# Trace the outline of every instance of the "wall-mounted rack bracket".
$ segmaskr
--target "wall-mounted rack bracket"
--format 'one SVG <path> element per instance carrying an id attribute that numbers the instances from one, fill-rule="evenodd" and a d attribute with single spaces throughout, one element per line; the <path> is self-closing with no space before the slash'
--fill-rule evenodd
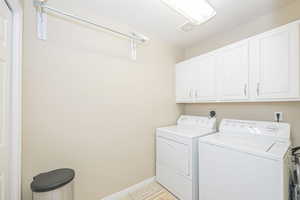
<path id="1" fill-rule="evenodd" d="M 36 16 L 37 22 L 36 20 L 37 26 L 36 31 L 37 29 L 37 35 L 39 39 L 43 40 L 47 40 L 47 15 L 44 11 L 43 5 L 44 7 L 48 1 L 37 0 L 33 0 L 35 1 L 33 2 L 36 9 Z"/>
<path id="2" fill-rule="evenodd" d="M 64 16 L 68 17 L 81 22 L 81 23 L 85 23 L 101 29 L 105 31 L 129 40 L 130 41 L 131 57 L 134 61 L 136 58 L 137 44 L 143 44 L 148 42 L 149 40 L 147 37 L 141 34 L 134 32 L 129 34 L 121 32 L 122 31 L 115 30 L 109 27 L 101 25 L 90 20 L 86 18 L 80 17 L 71 13 L 59 10 L 59 9 L 54 8 L 47 5 L 47 0 L 33 0 L 33 4 L 36 9 L 37 15 L 37 32 L 38 38 L 42 40 L 46 40 L 47 38 L 47 14 L 45 10 Z"/>

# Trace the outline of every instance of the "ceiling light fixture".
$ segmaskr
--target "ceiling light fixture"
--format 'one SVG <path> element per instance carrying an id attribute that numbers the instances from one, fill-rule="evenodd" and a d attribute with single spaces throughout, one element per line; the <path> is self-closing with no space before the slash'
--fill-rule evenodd
<path id="1" fill-rule="evenodd" d="M 160 0 L 169 7 L 177 12 L 181 15 L 188 19 L 192 24 L 198 25 L 203 23 L 207 21 L 216 15 L 216 11 L 214 9 L 207 1 L 208 0 Z"/>

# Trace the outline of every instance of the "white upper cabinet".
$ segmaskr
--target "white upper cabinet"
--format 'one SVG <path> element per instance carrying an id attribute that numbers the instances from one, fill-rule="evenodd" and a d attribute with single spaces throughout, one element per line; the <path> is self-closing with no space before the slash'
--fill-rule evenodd
<path id="1" fill-rule="evenodd" d="M 299 98 L 299 28 L 299 24 L 289 24 L 289 25 L 275 29 L 266 33 L 258 35 L 251 40 L 251 54 L 252 60 L 251 64 L 254 89 L 253 94 L 256 99 L 276 99 Z"/>
<path id="2" fill-rule="evenodd" d="M 216 99 L 216 90 L 215 77 L 216 73 L 215 66 L 215 59 L 213 55 L 208 54 L 206 55 L 200 56 L 187 61 L 181 63 L 176 66 L 176 90 L 177 102 L 185 101 L 190 102 L 196 102 L 207 101 Z"/>
<path id="3" fill-rule="evenodd" d="M 207 55 L 200 56 L 195 59 L 195 64 L 193 68 L 193 82 L 194 88 L 193 86 L 194 94 L 194 101 L 198 102 L 205 101 L 216 100 L 216 66 L 215 57 L 211 54 L 205 54 Z"/>
<path id="4" fill-rule="evenodd" d="M 196 57 L 178 64 L 176 68 L 176 78 L 177 102 L 181 103 L 200 102 L 244 102 L 275 101 L 300 101 L 300 53 L 299 49 L 300 45 L 300 20 L 286 25 L 227 46 L 210 53 Z"/>
<path id="5" fill-rule="evenodd" d="M 176 65 L 176 101 L 179 102 L 192 102 L 193 100 L 193 93 L 192 89 L 194 85 L 193 80 L 193 76 L 194 60 L 196 59 L 190 59 L 192 60 L 185 61 Z"/>
<path id="6" fill-rule="evenodd" d="M 249 78 L 249 47 L 248 40 L 246 40 L 226 47 L 221 49 L 217 51 L 216 55 L 217 63 L 217 81 L 219 100 L 247 100 L 249 96 L 248 92 Z"/>

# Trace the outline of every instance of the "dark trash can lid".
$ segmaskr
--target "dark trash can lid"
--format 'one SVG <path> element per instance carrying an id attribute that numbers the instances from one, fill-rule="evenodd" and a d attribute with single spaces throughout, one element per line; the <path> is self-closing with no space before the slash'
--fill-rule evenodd
<path id="1" fill-rule="evenodd" d="M 40 174 L 34 177 L 32 182 L 31 184 L 31 188 L 33 192 L 46 192 L 54 190 L 63 186 L 70 182 L 74 179 L 75 173 L 73 169 L 69 169 L 65 168 L 66 169 L 57 169 L 49 172 L 43 173 Z"/>

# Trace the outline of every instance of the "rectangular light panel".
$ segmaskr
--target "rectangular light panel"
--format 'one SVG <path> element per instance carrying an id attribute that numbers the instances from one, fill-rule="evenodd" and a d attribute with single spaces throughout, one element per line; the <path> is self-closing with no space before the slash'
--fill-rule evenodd
<path id="1" fill-rule="evenodd" d="M 185 17 L 186 18 L 192 23 L 197 25 L 203 23 L 216 15 L 216 12 L 212 6 L 205 0 L 160 0 L 169 7 Z"/>

